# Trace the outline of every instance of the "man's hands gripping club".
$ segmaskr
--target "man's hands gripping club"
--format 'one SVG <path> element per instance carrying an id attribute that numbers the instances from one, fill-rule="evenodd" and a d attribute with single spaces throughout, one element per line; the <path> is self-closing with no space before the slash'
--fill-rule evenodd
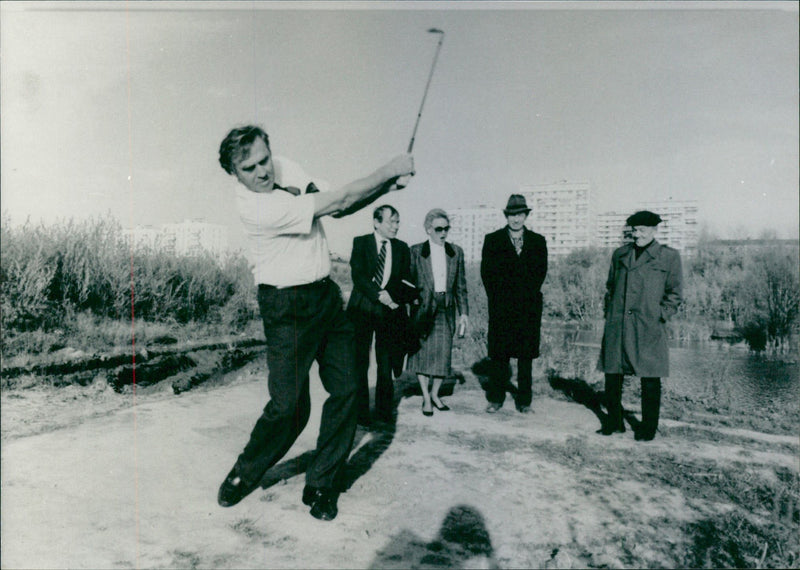
<path id="1" fill-rule="evenodd" d="M 370 204 L 382 195 L 390 191 L 399 190 L 406 187 L 415 173 L 413 156 L 409 153 L 398 156 L 368 176 L 350 183 L 334 192 L 315 194 L 315 217 L 330 215 L 338 218 L 351 214 Z"/>

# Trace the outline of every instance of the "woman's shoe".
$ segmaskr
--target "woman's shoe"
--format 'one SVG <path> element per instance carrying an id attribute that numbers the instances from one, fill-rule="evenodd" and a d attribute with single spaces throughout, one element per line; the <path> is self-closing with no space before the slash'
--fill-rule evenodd
<path id="1" fill-rule="evenodd" d="M 435 401 L 431 401 L 434 408 L 441 411 L 449 411 L 451 408 L 442 402 L 441 406 L 437 405 Z"/>
<path id="2" fill-rule="evenodd" d="M 422 410 L 422 414 L 427 417 L 429 417 L 433 416 L 433 410 L 427 411 L 426 412 L 424 404 L 423 402 Z"/>

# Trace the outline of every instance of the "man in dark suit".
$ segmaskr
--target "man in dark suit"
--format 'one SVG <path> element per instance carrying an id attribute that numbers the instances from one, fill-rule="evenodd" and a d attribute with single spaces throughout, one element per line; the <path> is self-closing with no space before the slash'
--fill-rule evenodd
<path id="1" fill-rule="evenodd" d="M 504 211 L 507 222 L 506 227 L 486 235 L 482 251 L 481 276 L 487 294 L 489 314 L 488 337 L 488 355 L 492 362 L 486 393 L 488 402 L 487 413 L 495 413 L 502 407 L 506 392 L 510 387 L 510 358 L 516 358 L 518 367 L 517 388 L 514 395 L 517 411 L 530 414 L 532 398 L 532 360 L 539 356 L 540 333 L 543 301 L 541 287 L 547 272 L 547 250 L 545 237 L 524 227 L 530 210 L 523 195 L 512 194 Z"/>
<path id="2" fill-rule="evenodd" d="M 356 364 L 358 423 L 366 427 L 371 426 L 368 379 L 369 356 L 374 332 L 377 375 L 375 395 L 375 415 L 377 420 L 388 423 L 393 420 L 393 371 L 397 376 L 402 372 L 407 324 L 406 304 L 413 298 L 413 290 L 410 285 L 410 256 L 408 244 L 395 238 L 399 227 L 399 212 L 389 204 L 375 208 L 373 215 L 374 232 L 354 238 L 350 262 L 353 286 L 347 309 L 348 314 L 355 325 L 355 356 Z"/>

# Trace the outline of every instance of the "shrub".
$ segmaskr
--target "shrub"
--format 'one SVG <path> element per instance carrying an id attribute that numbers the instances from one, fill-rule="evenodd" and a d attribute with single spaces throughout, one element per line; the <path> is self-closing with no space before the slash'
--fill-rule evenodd
<path id="1" fill-rule="evenodd" d="M 745 261 L 744 271 L 737 285 L 736 305 L 734 318 L 737 328 L 753 350 L 762 351 L 768 346 L 779 348 L 790 336 L 796 325 L 800 300 L 800 281 L 797 258 L 781 247 L 770 247 L 749 255 Z"/>
<path id="2" fill-rule="evenodd" d="M 551 258 L 547 277 L 543 286 L 545 313 L 548 317 L 561 319 L 569 321 L 588 322 L 602 318 L 603 314 L 603 299 L 611 252 L 597 248 L 586 248 L 572 252 L 563 258 Z"/>
<path id="3" fill-rule="evenodd" d="M 15 228 L 6 222 L 2 226 L 0 288 L 4 347 L 14 335 L 30 331 L 49 331 L 67 329 L 76 316 L 85 313 L 101 318 L 121 320 L 140 319 L 156 323 L 225 322 L 237 331 L 256 314 L 253 281 L 246 261 L 238 254 L 219 259 L 209 256 L 181 256 L 153 249 L 131 249 L 122 236 L 121 226 L 113 220 L 91 219 L 80 223 L 69 221 L 49 226 L 26 224 Z"/>

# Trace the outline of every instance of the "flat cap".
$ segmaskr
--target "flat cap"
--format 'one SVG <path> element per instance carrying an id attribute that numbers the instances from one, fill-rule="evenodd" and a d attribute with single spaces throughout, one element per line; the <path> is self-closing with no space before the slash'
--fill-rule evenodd
<path id="1" fill-rule="evenodd" d="M 628 217 L 626 221 L 626 224 L 631 227 L 642 226 L 651 226 L 649 227 L 657 226 L 662 220 L 658 214 L 646 210 L 644 211 L 639 211 Z"/>

